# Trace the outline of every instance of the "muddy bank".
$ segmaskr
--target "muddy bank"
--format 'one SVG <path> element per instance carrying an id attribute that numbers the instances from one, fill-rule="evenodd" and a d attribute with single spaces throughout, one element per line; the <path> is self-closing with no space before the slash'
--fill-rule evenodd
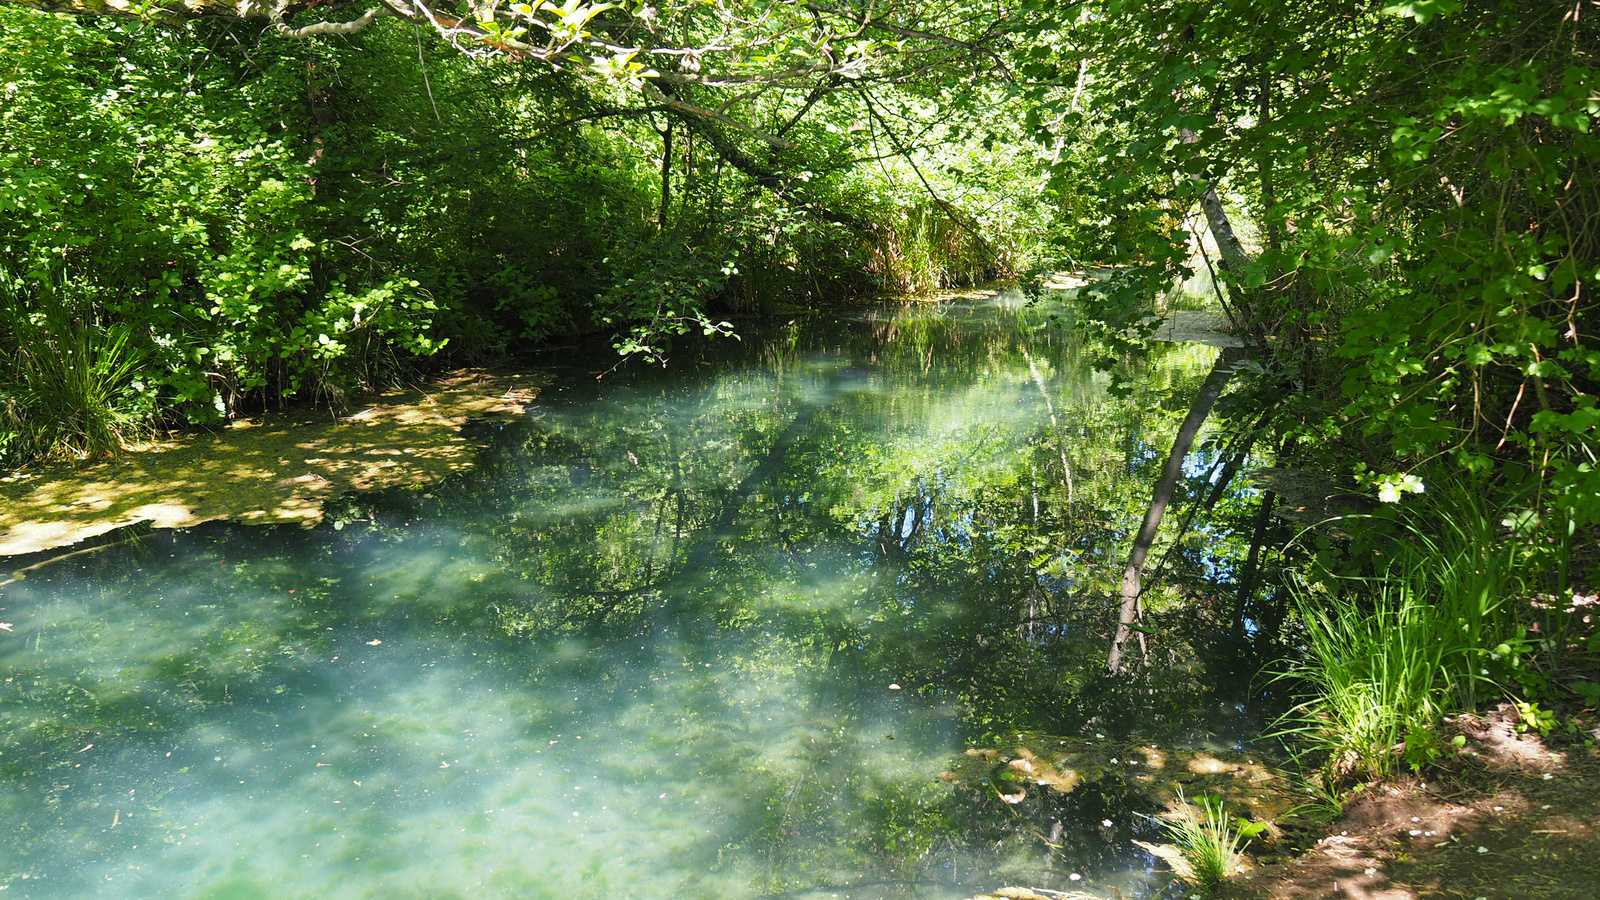
<path id="1" fill-rule="evenodd" d="M 188 527 L 215 520 L 233 520 L 255 524 L 296 522 L 310 527 L 321 521 L 324 502 L 347 492 L 430 482 L 472 465 L 474 445 L 461 435 L 461 426 L 474 417 L 518 414 L 551 380 L 543 374 L 459 370 L 416 388 L 369 396 L 348 415 L 336 417 L 323 410 L 306 409 L 235 421 L 216 433 L 184 435 L 88 465 L 22 471 L 0 480 L 0 556 L 14 556 L 65 547 L 125 526 L 144 522 L 158 528 Z"/>

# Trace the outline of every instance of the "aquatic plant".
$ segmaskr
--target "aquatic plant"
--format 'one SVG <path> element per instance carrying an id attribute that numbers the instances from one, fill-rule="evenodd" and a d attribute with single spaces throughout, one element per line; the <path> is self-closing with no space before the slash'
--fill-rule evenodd
<path id="1" fill-rule="evenodd" d="M 1198 810 L 1186 800 L 1180 787 L 1178 794 L 1181 816 L 1174 820 L 1162 820 L 1167 836 L 1176 846 L 1184 864 L 1178 874 L 1187 881 L 1208 891 L 1241 868 L 1243 843 L 1266 829 L 1265 823 L 1253 822 L 1240 818 L 1230 819 L 1224 803 L 1218 796 L 1204 795 L 1197 798 Z"/>

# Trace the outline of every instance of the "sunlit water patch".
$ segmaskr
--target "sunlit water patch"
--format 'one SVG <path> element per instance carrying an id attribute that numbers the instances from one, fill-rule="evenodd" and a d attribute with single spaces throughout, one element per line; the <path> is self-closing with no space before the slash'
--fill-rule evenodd
<path id="1" fill-rule="evenodd" d="M 1151 458 L 1182 412 L 1153 412 L 1150 398 L 1195 384 L 1207 363 L 1176 352 L 1143 365 L 1151 394 L 1111 395 L 1080 342 L 1001 302 L 902 313 L 876 311 L 842 327 L 808 326 L 676 361 L 674 370 L 594 382 L 578 374 L 519 425 L 502 429 L 477 472 L 427 489 L 349 499 L 317 532 L 215 526 L 136 542 L 48 568 L 0 593 L 3 716 L 0 884 L 18 898 L 534 898 L 962 897 L 1006 884 L 1060 885 L 1144 897 L 1166 879 L 1130 839 L 1153 833 L 1129 787 L 1113 781 L 1007 804 L 990 785 L 957 785 L 938 778 L 968 747 L 1001 745 L 1018 730 L 1202 745 L 1237 741 L 1239 709 L 1179 640 L 1166 650 L 1171 664 L 1120 684 L 1100 679 L 1115 571 L 1159 460 Z"/>

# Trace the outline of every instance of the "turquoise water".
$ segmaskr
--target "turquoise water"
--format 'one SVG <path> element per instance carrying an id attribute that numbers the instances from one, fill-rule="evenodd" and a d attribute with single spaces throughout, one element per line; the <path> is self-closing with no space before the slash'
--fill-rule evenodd
<path id="1" fill-rule="evenodd" d="M 1128 785 L 1105 782 L 1011 806 L 985 787 L 939 779 L 969 747 L 1003 747 L 1021 731 L 1229 747 L 1252 726 L 1234 691 L 1208 683 L 1200 631 L 1157 644 L 1161 665 L 1130 681 L 1098 678 L 1109 636 L 1111 585 L 1185 401 L 1208 367 L 1210 349 L 1177 348 L 1118 364 L 1139 388 L 1124 394 L 1089 366 L 1093 348 L 1010 297 L 979 304 L 870 310 L 838 321 L 798 321 L 676 356 L 670 369 L 594 376 L 569 366 L 522 422 L 482 427 L 487 446 L 477 471 L 428 488 L 344 499 L 317 530 L 223 526 L 156 534 L 50 566 L 0 591 L 0 699 L 0 882 L 8 897 L 315 898 L 959 898 L 1012 883 L 1147 897 L 1171 877 L 1129 840 L 1154 835 Z M 1217 560 L 1179 557 L 1177 565 L 1214 576 Z"/>

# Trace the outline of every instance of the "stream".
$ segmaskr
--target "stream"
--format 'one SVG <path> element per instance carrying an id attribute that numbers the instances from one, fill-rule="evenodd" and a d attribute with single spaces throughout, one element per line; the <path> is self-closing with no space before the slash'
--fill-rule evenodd
<path id="1" fill-rule="evenodd" d="M 640 367 L 604 376 L 572 364 L 517 422 L 493 425 L 477 468 L 429 486 L 345 496 L 316 529 L 223 524 L 146 535 L 50 566 L 0 590 L 0 813 L 0 887 L 5 898 L 178 898 L 182 900 L 608 898 L 960 898 L 1012 884 L 1151 898 L 1172 875 L 1131 840 L 1158 840 L 1148 801 L 1118 777 L 1010 802 L 989 782 L 941 778 L 972 748 L 1008 747 L 1022 733 L 1193 749 L 1232 750 L 1262 729 L 1246 688 L 1255 663 L 1228 589 L 1248 547 L 1218 522 L 1251 515 L 1251 488 L 1235 485 L 1149 590 L 1152 665 L 1116 681 L 1102 676 L 1123 560 L 1179 421 L 1217 350 L 1173 343 L 1116 363 L 1128 387 L 1092 367 L 1094 345 L 1070 328 L 1071 310 L 1029 308 L 1013 293 L 982 300 L 886 307 L 767 325 L 736 340 L 680 350 L 665 371 Z M 550 354 L 608 366 L 604 348 Z M 1184 469 L 1203 474 L 1213 451 L 1200 449 Z"/>

